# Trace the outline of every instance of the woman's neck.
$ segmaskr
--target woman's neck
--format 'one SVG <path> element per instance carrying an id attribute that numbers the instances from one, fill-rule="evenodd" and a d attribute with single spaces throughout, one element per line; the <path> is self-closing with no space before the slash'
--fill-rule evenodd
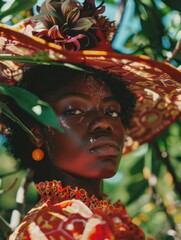
<path id="1" fill-rule="evenodd" d="M 79 189 L 82 188 L 86 190 L 89 196 L 95 195 L 99 200 L 103 199 L 103 181 L 100 179 L 88 179 L 83 177 L 77 176 L 67 172 L 61 170 L 53 169 L 51 171 L 51 179 L 48 180 L 58 180 L 62 182 L 62 186 L 64 187 L 68 185 L 72 188 L 78 187 Z"/>

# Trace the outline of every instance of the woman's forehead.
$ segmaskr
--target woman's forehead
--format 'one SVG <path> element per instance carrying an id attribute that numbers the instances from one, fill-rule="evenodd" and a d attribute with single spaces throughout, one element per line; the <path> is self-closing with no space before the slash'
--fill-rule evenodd
<path id="1" fill-rule="evenodd" d="M 108 86 L 102 79 L 91 76 L 87 76 L 86 78 L 82 79 L 81 80 L 79 85 L 79 89 L 84 91 L 85 90 L 88 94 L 93 96 L 97 95 L 98 96 L 103 94 L 106 95 L 104 94 L 108 95 L 107 94 L 111 95 L 111 91 Z"/>
<path id="2" fill-rule="evenodd" d="M 66 84 L 62 84 L 58 90 L 57 93 L 59 96 L 62 95 L 72 93 L 70 94 L 77 93 L 81 93 L 91 96 L 89 97 L 100 98 L 107 96 L 111 96 L 113 95 L 109 87 L 108 86 L 102 79 L 94 77 L 95 76 L 83 76 L 79 75 L 81 76 L 77 76 L 73 79 L 65 81 L 66 81 Z"/>

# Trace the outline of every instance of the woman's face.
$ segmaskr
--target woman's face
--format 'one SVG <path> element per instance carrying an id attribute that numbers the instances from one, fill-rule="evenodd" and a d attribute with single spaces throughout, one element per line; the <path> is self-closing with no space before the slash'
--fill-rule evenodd
<path id="1" fill-rule="evenodd" d="M 65 86 L 61 87 L 51 96 L 46 100 L 54 109 L 58 117 L 60 123 L 64 129 L 64 133 L 60 133 L 50 130 L 52 140 L 54 147 L 52 160 L 54 165 L 59 169 L 70 173 L 71 174 L 88 178 L 106 178 L 111 177 L 116 173 L 120 160 L 124 143 L 125 135 L 125 131 L 120 118 L 121 107 L 106 84 L 102 80 L 91 77 L 84 78 L 80 76 L 69 82 Z"/>

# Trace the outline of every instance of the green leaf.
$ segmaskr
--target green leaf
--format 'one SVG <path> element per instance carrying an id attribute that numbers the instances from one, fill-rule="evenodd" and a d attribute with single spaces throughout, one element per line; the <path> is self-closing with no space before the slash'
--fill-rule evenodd
<path id="1" fill-rule="evenodd" d="M 141 179 L 137 181 L 136 180 L 136 178 L 133 178 L 134 181 L 135 179 L 135 182 L 133 182 L 128 186 L 127 191 L 130 193 L 129 198 L 129 199 L 126 204 L 130 204 L 131 203 L 137 199 L 142 195 L 143 195 L 144 192 L 148 185 L 148 183 L 145 179 Z"/>
<path id="2" fill-rule="evenodd" d="M 83 31 L 88 31 L 88 30 L 92 25 L 96 23 L 95 19 L 92 17 L 86 17 L 78 19 L 78 21 L 77 21 L 72 29 L 75 30 L 80 31 L 78 30 Z"/>
<path id="3" fill-rule="evenodd" d="M 13 121 L 17 123 L 29 136 L 35 139 L 36 139 L 35 135 L 25 126 L 19 118 L 17 118 L 7 105 L 1 102 L 0 101 L 0 106 L 1 110 L 4 114 L 5 115 Z"/>
<path id="4" fill-rule="evenodd" d="M 64 63 L 56 61 L 52 61 L 53 55 L 51 59 L 46 51 L 42 51 L 32 56 L 9 56 L 1 54 L 0 55 L 0 60 L 6 60 L 13 61 L 21 63 L 35 64 L 48 65 L 52 65 L 68 67 L 76 70 L 85 72 L 86 71 L 88 73 L 92 73 L 92 71 L 90 70 L 88 70 L 83 67 L 78 66 L 70 63 Z"/>
<path id="5" fill-rule="evenodd" d="M 0 20 L 5 17 L 10 15 L 14 15 L 13 16 L 17 13 L 23 10 L 27 10 L 34 6 L 37 2 L 37 0 L 27 0 L 29 1 L 21 0 L 15 0 L 13 4 L 8 7 L 10 8 L 8 8 L 3 11 L 3 8 L 1 8 L 0 15 Z M 7 4 L 6 2 L 4 5 L 4 7 L 6 3 Z"/>
<path id="6" fill-rule="evenodd" d="M 1 93 L 10 97 L 16 102 L 18 106 L 35 119 L 39 121 L 41 124 L 52 127 L 59 131 L 63 131 L 63 129 L 60 125 L 58 121 L 57 117 L 55 113 L 48 103 L 45 102 L 39 99 L 37 96 L 30 92 L 26 90 L 19 87 L 11 86 L 4 84 L 0 83 L 0 91 Z"/>
<path id="7" fill-rule="evenodd" d="M 72 24 L 70 23 L 75 23 L 78 19 L 80 15 L 80 10 L 77 6 L 76 8 L 72 9 L 68 14 L 66 18 L 66 21 L 69 25 L 69 23 Z"/>
<path id="8" fill-rule="evenodd" d="M 181 11 L 181 1 L 179 0 L 169 1 L 171 0 L 162 0 L 164 3 L 172 9 L 176 10 Z"/>
<path id="9" fill-rule="evenodd" d="M 130 174 L 133 176 L 136 174 L 140 173 L 140 171 L 141 173 L 144 167 L 144 157 L 141 157 L 134 165 L 130 167 Z"/>
<path id="10" fill-rule="evenodd" d="M 12 231 L 11 227 L 7 221 L 1 216 L 0 217 L 0 230 L 4 233 L 11 233 Z"/>

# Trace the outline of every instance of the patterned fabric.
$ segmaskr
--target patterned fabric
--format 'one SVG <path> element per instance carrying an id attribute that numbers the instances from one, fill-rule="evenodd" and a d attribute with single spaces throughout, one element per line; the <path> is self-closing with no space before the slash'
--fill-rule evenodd
<path id="1" fill-rule="evenodd" d="M 99 200 L 94 196 L 88 197 L 87 192 L 83 189 L 77 189 L 79 188 L 72 189 L 68 186 L 63 188 L 61 182 L 55 181 L 49 182 L 42 182 L 36 185 L 41 197 L 41 199 L 37 205 L 28 213 L 20 225 L 10 237 L 9 240 L 29 240 L 33 239 L 50 240 L 71 240 L 75 239 L 86 240 L 144 240 L 144 234 L 140 228 L 131 222 L 131 220 L 127 214 L 123 205 L 120 201 L 113 205 L 107 200 Z"/>

